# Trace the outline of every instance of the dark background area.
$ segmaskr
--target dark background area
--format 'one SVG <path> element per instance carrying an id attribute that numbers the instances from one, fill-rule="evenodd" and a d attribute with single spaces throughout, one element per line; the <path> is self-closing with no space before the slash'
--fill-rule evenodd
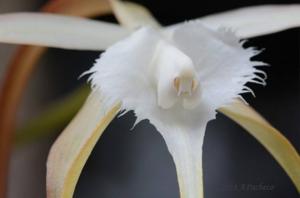
<path id="1" fill-rule="evenodd" d="M 161 136 L 147 121 L 143 121 L 130 131 L 135 118 L 131 112 L 122 117 L 114 120 L 107 129 L 101 139 L 97 144 L 83 171 L 76 189 L 75 198 L 175 198 L 179 197 L 175 168 L 171 157 Z M 297 198 L 298 196 L 295 188 L 283 170 L 272 157 L 255 139 L 229 119 L 220 114 L 208 124 L 204 145 L 204 172 L 205 198 Z M 245 95 L 248 102 L 259 112 L 263 115 L 292 142 L 296 149 L 300 152 L 300 129 L 299 125 L 300 109 L 299 96 L 300 92 L 299 51 L 299 28 L 249 40 L 249 45 L 267 49 L 255 59 L 269 63 L 272 67 L 265 68 L 268 78 L 266 87 L 251 85 L 256 94 L 256 99 L 249 95 Z M 205 15 L 240 7 L 255 5 L 281 3 L 300 3 L 295 0 L 249 0 L 245 1 L 237 0 L 218 1 L 214 0 L 205 0 L 197 1 L 187 0 L 183 1 L 139 0 L 138 2 L 148 7 L 163 25 L 167 25 L 186 20 L 200 17 Z M 81 83 L 85 83 L 85 79 L 76 80 L 80 74 L 92 66 L 94 59 L 98 57 L 99 53 L 93 52 L 69 51 L 54 49 L 50 49 L 44 60 L 50 61 L 53 67 L 46 68 L 49 75 L 49 85 L 56 88 L 55 94 L 49 100 L 59 97 L 65 94 Z M 245 190 L 244 186 L 263 186 L 265 190 Z M 116 21 L 113 17 L 102 17 L 98 20 Z M 73 82 L 79 82 L 76 86 Z"/>

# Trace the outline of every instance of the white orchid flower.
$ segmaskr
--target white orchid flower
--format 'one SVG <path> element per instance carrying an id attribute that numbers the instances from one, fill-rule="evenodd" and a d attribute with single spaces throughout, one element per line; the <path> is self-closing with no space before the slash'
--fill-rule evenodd
<path id="1" fill-rule="evenodd" d="M 197 184 L 202 180 L 201 175 L 196 173 L 200 168 L 202 156 L 202 145 L 207 122 L 215 118 L 216 110 L 231 103 L 242 93 L 250 91 L 244 84 L 250 82 L 265 84 L 264 79 L 258 76 L 258 72 L 265 74 L 256 68 L 261 63 L 251 62 L 250 58 L 257 53 L 252 49 L 243 49 L 237 37 L 232 33 L 225 30 L 211 31 L 199 23 L 190 22 L 176 27 L 167 36 L 153 28 L 145 27 L 138 30 L 130 36 L 107 49 L 96 62 L 89 72 L 94 73 L 90 76 L 94 94 L 102 95 L 102 107 L 108 111 L 113 104 L 121 103 L 120 110 L 126 112 L 133 109 L 137 118 L 136 123 L 147 118 L 163 136 L 174 159 L 179 174 L 186 189 L 186 197 L 200 197 L 202 191 Z"/>
<path id="2" fill-rule="evenodd" d="M 135 112 L 137 119 L 135 124 L 147 118 L 163 136 L 176 165 L 181 197 L 192 198 L 203 197 L 202 164 L 202 145 L 207 123 L 214 118 L 218 109 L 239 123 L 263 143 L 284 168 L 300 192 L 300 159 L 298 154 L 285 139 L 281 141 L 274 137 L 279 133 L 261 117 L 238 100 L 240 94 L 253 91 L 244 85 L 249 82 L 265 85 L 266 74 L 258 67 L 266 64 L 259 62 L 254 62 L 249 59 L 259 52 L 253 48 L 244 49 L 242 39 L 283 30 L 300 25 L 300 5 L 253 7 L 214 15 L 164 28 L 160 28 L 157 22 L 148 17 L 148 11 L 134 4 L 124 4 L 113 0 L 116 15 L 127 29 L 116 25 L 79 18 L 47 14 L 24 13 L 20 14 L 5 14 L 0 16 L 0 42 L 31 44 L 81 50 L 106 50 L 86 74 L 91 74 L 90 79 L 93 91 L 80 111 L 56 141 L 49 153 L 47 183 L 48 197 L 71 197 L 82 168 L 95 144 L 110 121 L 119 113 L 123 114 L 131 110 Z M 131 28 L 138 28 L 134 32 Z M 280 147 L 285 148 L 283 153 Z"/>

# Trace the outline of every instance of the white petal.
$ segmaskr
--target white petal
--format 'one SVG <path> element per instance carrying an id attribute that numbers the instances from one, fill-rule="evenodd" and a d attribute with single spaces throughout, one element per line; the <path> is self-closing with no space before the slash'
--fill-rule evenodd
<path id="1" fill-rule="evenodd" d="M 167 145 L 169 151 L 172 156 L 175 163 L 181 198 L 203 198 L 203 185 L 202 162 L 202 151 L 204 135 L 206 127 L 207 121 L 209 120 L 209 116 L 206 123 L 203 118 L 200 120 L 204 121 L 201 126 L 194 128 L 176 127 L 161 125 L 160 121 L 153 123 L 157 128 L 162 135 Z"/>
<path id="2" fill-rule="evenodd" d="M 19 44 L 37 45 L 69 49 L 90 50 L 102 50 L 113 44 L 115 42 L 123 38 L 129 34 L 128 30 L 126 30 L 117 25 L 103 22 L 99 22 L 78 17 L 49 14 L 27 13 L 15 13 L 13 14 L 4 14 L 0 15 L 0 42 Z"/>
<path id="3" fill-rule="evenodd" d="M 94 89 L 101 89 L 102 92 L 113 101 L 118 100 L 122 97 L 122 103 L 129 109 L 131 109 L 137 105 L 140 106 L 144 106 L 143 98 L 152 98 L 156 99 L 155 94 L 155 89 L 150 78 L 150 73 L 152 73 L 150 66 L 157 45 L 159 41 L 159 37 L 156 32 L 149 28 L 142 28 L 127 38 L 117 43 L 106 50 L 96 62 L 89 72 L 89 73 L 93 73 L 90 78 Z M 154 91 L 152 93 L 149 89 Z"/>
<path id="4" fill-rule="evenodd" d="M 236 32 L 237 36 L 241 38 L 248 38 L 273 33 L 292 28 L 300 26 L 300 4 L 292 4 L 290 5 L 268 5 L 247 7 L 221 13 L 210 15 L 200 18 L 196 20 L 204 24 L 208 27 L 215 30 L 219 29 L 220 27 L 224 27 L 229 28 Z M 180 24 L 175 25 L 170 27 L 172 28 Z"/>
<path id="5" fill-rule="evenodd" d="M 173 41 L 175 45 L 192 59 L 195 65 L 198 75 L 198 81 L 201 86 L 201 101 L 212 109 L 217 109 L 223 105 L 229 103 L 248 88 L 244 86 L 247 82 L 256 81 L 256 72 L 260 71 L 255 67 L 259 63 L 250 61 L 251 57 L 257 54 L 257 51 L 252 48 L 244 49 L 236 36 L 230 31 L 223 29 L 217 31 L 213 31 L 205 27 L 201 23 L 189 22 L 184 24 L 180 25 L 173 29 L 173 33 L 169 35 Z M 260 78 L 261 83 L 265 83 L 264 79 Z"/>

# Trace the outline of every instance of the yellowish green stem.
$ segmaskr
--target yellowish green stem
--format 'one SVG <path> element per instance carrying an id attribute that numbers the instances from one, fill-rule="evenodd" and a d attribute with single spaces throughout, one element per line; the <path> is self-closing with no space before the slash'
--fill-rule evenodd
<path id="1" fill-rule="evenodd" d="M 74 116 L 83 104 L 90 91 L 89 87 L 85 85 L 74 91 L 74 92 L 50 105 L 46 110 L 39 115 L 28 122 L 25 125 L 18 128 L 17 133 L 15 137 L 15 143 L 18 147 L 38 140 L 52 135 L 58 132 L 58 130 L 66 125 Z"/>

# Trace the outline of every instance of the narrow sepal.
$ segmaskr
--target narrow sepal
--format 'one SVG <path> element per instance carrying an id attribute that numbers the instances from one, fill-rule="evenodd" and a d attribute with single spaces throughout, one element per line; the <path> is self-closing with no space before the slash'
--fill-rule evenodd
<path id="1" fill-rule="evenodd" d="M 47 164 L 47 198 L 68 197 L 72 197 L 77 182 L 84 165 L 96 143 L 104 131 L 107 126 L 119 111 L 120 104 L 115 104 L 115 106 L 107 106 L 98 92 L 93 92 L 89 97 L 84 105 L 76 116 L 61 134 L 52 147 L 49 154 Z"/>

